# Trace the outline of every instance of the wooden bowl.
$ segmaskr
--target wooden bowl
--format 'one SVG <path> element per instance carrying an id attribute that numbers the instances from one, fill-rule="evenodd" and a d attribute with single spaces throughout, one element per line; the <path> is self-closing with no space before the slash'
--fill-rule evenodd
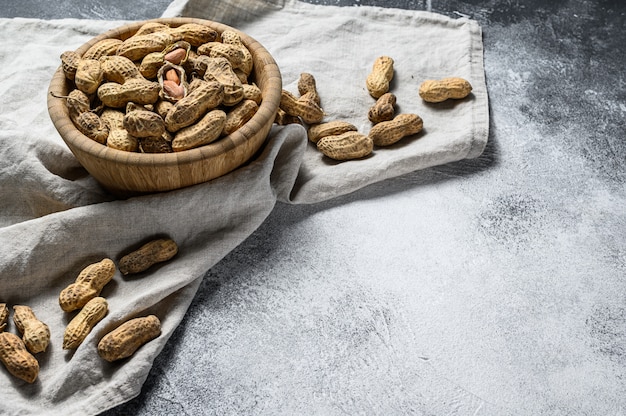
<path id="1" fill-rule="evenodd" d="M 155 154 L 130 152 L 110 148 L 86 137 L 75 126 L 71 120 L 64 99 L 56 97 L 67 95 L 74 87 L 73 82 L 67 80 L 60 65 L 49 84 L 48 109 L 52 122 L 66 144 L 84 168 L 111 193 L 121 196 L 126 196 L 172 190 L 202 183 L 226 174 L 248 162 L 262 146 L 269 133 L 279 106 L 282 87 L 281 75 L 275 60 L 262 45 L 251 37 L 229 26 L 208 20 L 189 18 L 160 18 L 149 21 L 164 23 L 174 27 L 187 23 L 196 23 L 208 26 L 220 33 L 226 30 L 236 30 L 253 56 L 254 68 L 250 78 L 261 89 L 263 99 L 256 114 L 244 125 L 233 133 L 211 144 L 180 152 Z M 146 21 L 141 21 L 122 26 L 99 35 L 75 50 L 81 55 L 95 43 L 106 38 L 118 38 L 124 40 L 134 34 Z"/>

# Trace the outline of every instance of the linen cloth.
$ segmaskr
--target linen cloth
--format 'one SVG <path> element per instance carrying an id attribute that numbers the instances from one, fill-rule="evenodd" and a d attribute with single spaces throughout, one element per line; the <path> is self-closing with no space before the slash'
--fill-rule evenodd
<path id="1" fill-rule="evenodd" d="M 294 91 L 301 71 L 314 74 L 327 118 L 351 121 L 363 132 L 368 132 L 367 109 L 375 102 L 366 91 L 364 81 L 377 55 L 389 55 L 395 59 L 395 75 L 390 89 L 398 97 L 398 112 L 415 112 L 424 119 L 424 132 L 387 149 L 377 149 L 368 159 L 338 163 L 326 160 L 307 140 L 303 126 L 274 127 L 259 157 L 244 167 L 208 183 L 166 193 L 117 200 L 96 183 L 77 162 L 54 129 L 45 107 L 47 86 L 63 51 L 74 49 L 94 36 L 127 21 L 0 19 L 0 72 L 0 301 L 10 305 L 27 304 L 50 326 L 52 337 L 48 351 L 37 355 L 42 370 L 32 386 L 0 371 L 1 414 L 95 415 L 137 396 L 154 360 L 184 315 L 205 273 L 252 233 L 272 211 L 277 201 L 307 205 L 350 193 L 370 184 L 428 167 L 481 155 L 488 136 L 488 104 L 482 57 L 481 29 L 476 22 L 465 18 L 453 19 L 431 13 L 367 7 L 343 8 L 310 5 L 294 1 L 283 2 L 198 0 L 173 2 L 163 16 L 183 15 L 220 21 L 243 30 L 262 43 L 275 58 L 282 72 L 284 89 Z M 181 248 L 175 259 L 138 278 L 123 277 L 118 273 L 101 294 L 109 300 L 109 313 L 75 352 L 61 350 L 63 331 L 72 316 L 59 310 L 58 294 L 86 265 L 107 257 L 118 260 L 121 252 L 157 235 L 169 235 Z M 162 336 L 140 348 L 131 359 L 112 364 L 102 361 L 95 350 L 99 338 L 125 320 L 152 313 L 162 319 Z M 467 78 L 474 87 L 471 97 L 461 102 L 436 106 L 425 105 L 416 94 L 421 80 L 453 75 Z M 440 401 L 439 408 L 453 414 L 479 413 L 484 403 L 458 393 L 452 384 L 431 387 Z M 12 322 L 6 330 L 16 332 Z"/>

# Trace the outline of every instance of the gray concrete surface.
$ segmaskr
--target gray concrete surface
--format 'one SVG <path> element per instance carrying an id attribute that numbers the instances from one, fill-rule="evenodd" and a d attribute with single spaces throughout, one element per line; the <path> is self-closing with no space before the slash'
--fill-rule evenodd
<path id="1" fill-rule="evenodd" d="M 626 161 L 625 2 L 617 1 L 561 0 L 557 1 L 436 0 L 430 1 L 310 1 L 315 4 L 388 6 L 474 18 L 483 26 L 486 71 L 492 117 L 489 146 L 481 157 L 415 173 L 363 189 L 354 194 L 310 207 L 279 204 L 263 226 L 208 273 L 184 321 L 157 359 L 139 397 L 105 415 L 204 414 L 294 414 L 295 404 L 310 403 L 309 414 L 371 414 L 367 400 L 414 397 L 420 393 L 403 363 L 408 359 L 424 362 L 432 373 L 459 386 L 462 392 L 503 411 L 483 414 L 558 415 L 626 415 L 626 205 Z M 167 0 L 137 2 L 76 0 L 54 3 L 31 0 L 1 4 L 1 17 L 136 19 L 157 17 L 168 6 Z M 296 382 L 308 378 L 319 385 L 319 397 L 299 398 Z M 368 362 L 368 352 L 389 348 L 389 362 Z M 324 304 L 317 316 L 298 316 L 299 305 Z M 375 259 L 380 240 L 399 258 Z M 405 385 L 406 391 L 384 391 L 385 385 L 395 373 L 394 385 Z M 422 408 L 409 406 L 395 414 L 426 414 Z M 329 350 L 310 350 L 322 334 Z M 368 271 L 379 269 L 387 263 L 389 274 L 369 277 Z M 355 264 L 345 253 L 364 253 Z M 404 245 L 393 237 L 415 235 Z M 363 385 L 380 386 L 380 390 L 361 391 Z M 423 297 L 411 304 L 405 293 Z"/>

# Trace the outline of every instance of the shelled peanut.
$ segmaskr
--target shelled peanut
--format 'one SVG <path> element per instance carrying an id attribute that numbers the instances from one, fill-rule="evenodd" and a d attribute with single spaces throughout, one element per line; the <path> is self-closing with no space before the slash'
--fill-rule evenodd
<path id="1" fill-rule="evenodd" d="M 62 69 L 73 90 L 65 98 L 71 119 L 79 130 L 94 141 L 118 150 L 149 153 L 183 151 L 208 144 L 236 131 L 243 123 L 224 122 L 221 117 L 206 117 L 209 113 L 231 115 L 229 120 L 249 120 L 256 112 L 263 98 L 260 90 L 250 78 L 253 70 L 253 56 L 235 30 L 225 30 L 222 34 L 207 26 L 195 23 L 186 23 L 179 26 L 171 26 L 157 22 L 148 22 L 127 39 L 106 39 L 95 42 L 81 57 L 75 51 L 66 51 L 61 55 Z M 125 114 L 125 122 L 121 126 L 107 114 L 112 108 Z M 127 110 L 129 104 L 144 106 L 143 112 L 130 115 Z M 189 140 L 189 131 L 179 131 L 198 123 L 203 124 L 195 129 L 193 140 Z M 256 105 L 246 104 L 246 111 L 241 110 L 239 104 L 252 99 Z M 162 102 L 173 104 L 167 108 Z"/>

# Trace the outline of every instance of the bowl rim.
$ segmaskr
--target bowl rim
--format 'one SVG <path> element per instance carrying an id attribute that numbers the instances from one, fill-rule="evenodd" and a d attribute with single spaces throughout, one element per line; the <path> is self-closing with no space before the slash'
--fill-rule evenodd
<path id="1" fill-rule="evenodd" d="M 220 155 L 238 146 L 246 143 L 263 125 L 274 119 L 279 106 L 282 87 L 281 73 L 274 59 L 261 43 L 249 35 L 235 28 L 219 22 L 196 18 L 174 17 L 150 19 L 128 23 L 104 32 L 78 47 L 75 51 L 81 55 L 94 44 L 104 39 L 111 38 L 125 39 L 131 36 L 144 24 L 153 22 L 162 23 L 175 27 L 188 23 L 195 23 L 208 26 L 221 33 L 226 30 L 232 30 L 239 34 L 243 43 L 255 57 L 255 68 L 257 62 L 262 62 L 263 66 L 262 74 L 264 79 L 262 90 L 262 100 L 257 111 L 250 120 L 234 132 L 212 143 L 183 151 L 167 153 L 142 153 L 114 149 L 90 139 L 79 131 L 69 117 L 69 111 L 62 97 L 68 95 L 70 83 L 66 78 L 61 65 L 56 70 L 49 85 L 47 98 L 48 112 L 55 127 L 72 152 L 74 148 L 104 161 L 133 166 L 170 166 L 174 164 L 189 164 Z"/>

